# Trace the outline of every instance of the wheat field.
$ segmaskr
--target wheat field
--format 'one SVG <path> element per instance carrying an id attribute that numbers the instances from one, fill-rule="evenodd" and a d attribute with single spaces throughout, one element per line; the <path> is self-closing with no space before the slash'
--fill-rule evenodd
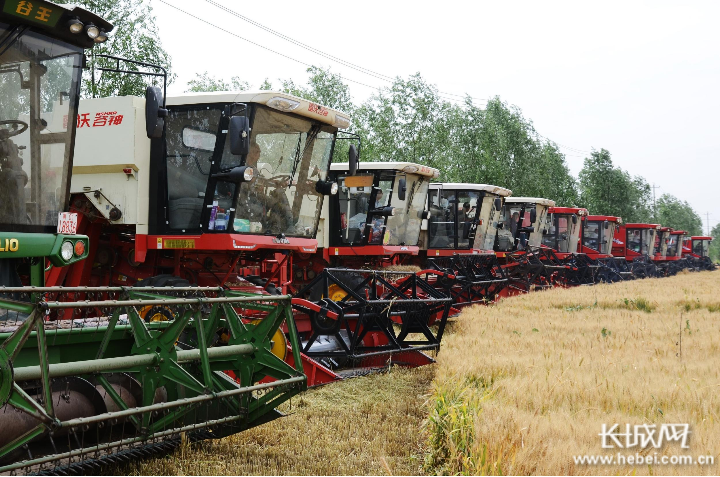
<path id="1" fill-rule="evenodd" d="M 511 298 L 491 306 L 468 309 L 459 317 L 455 333 L 444 337 L 425 426 L 429 448 L 424 471 L 432 473 L 551 475 L 598 474 L 719 474 L 718 464 L 709 466 L 585 465 L 575 464 L 574 455 L 617 453 L 618 449 L 603 451 L 599 434 L 603 425 L 690 423 L 689 449 L 684 450 L 676 443 L 641 453 L 664 455 L 711 455 L 720 460 L 720 272 L 685 273 L 669 278 L 640 280 L 615 284 L 552 290 Z"/>
<path id="2" fill-rule="evenodd" d="M 281 408 L 288 416 L 227 438 L 183 446 L 171 455 L 142 461 L 110 471 L 118 475 L 406 475 L 421 474 L 425 450 L 425 440 L 420 430 L 427 411 L 425 406 L 435 367 L 427 366 L 413 370 L 394 368 L 385 373 L 351 379 L 309 390 Z"/>

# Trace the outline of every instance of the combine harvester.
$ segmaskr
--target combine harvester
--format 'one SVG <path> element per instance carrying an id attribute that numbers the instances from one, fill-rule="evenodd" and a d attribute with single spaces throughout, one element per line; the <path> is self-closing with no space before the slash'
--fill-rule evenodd
<path id="1" fill-rule="evenodd" d="M 100 463 L 115 463 L 175 447 L 183 435 L 192 440 L 226 436 L 281 416 L 274 407 L 305 389 L 306 379 L 301 368 L 293 368 L 271 353 L 271 339 L 282 323 L 294 329 L 289 296 L 272 296 L 261 301 L 218 289 L 76 288 L 45 287 L 45 274 L 86 262 L 93 249 L 88 237 L 76 234 L 76 217 L 66 212 L 72 166 L 84 50 L 105 41 L 113 26 L 91 13 L 75 6 L 71 9 L 44 1 L 6 0 L 0 18 L 3 35 L 0 56 L 3 94 L 2 107 L 7 115 L 0 137 L 0 175 L 5 208 L 0 220 L 2 227 L 0 322 L 0 473 L 48 472 L 69 473 L 98 470 Z M 178 316 L 174 321 L 148 323 L 140 317 L 140 310 L 162 306 Z M 236 306 L 265 312 L 266 318 L 256 324 L 246 323 L 235 311 Z M 294 337 L 294 351 L 299 363 L 299 347 Z M 236 381 L 223 371 L 233 371 Z"/>
<path id="2" fill-rule="evenodd" d="M 682 270 L 688 267 L 686 261 L 682 259 L 682 247 L 683 239 L 686 233 L 685 231 L 668 229 L 666 234 L 663 227 L 662 247 L 657 240 L 654 259 L 657 264 L 661 276 L 670 276 L 675 275 Z"/>
<path id="3" fill-rule="evenodd" d="M 146 98 L 122 97 L 81 101 L 81 113 L 93 118 L 118 117 L 109 126 L 79 128 L 71 208 L 80 215 L 80 227 L 96 245 L 88 262 L 75 265 L 68 273 L 51 272 L 51 282 L 68 286 L 214 286 L 257 296 L 297 293 L 293 301 L 297 331 L 284 327 L 285 334 L 299 336 L 303 363 L 310 385 L 323 384 L 340 378 L 327 368 L 373 368 L 386 365 L 391 356 L 397 364 L 419 365 L 433 361 L 422 352 L 439 349 L 442 327 L 435 335 L 428 329 L 428 316 L 446 317 L 450 300 L 435 293 L 435 301 L 417 293 L 422 284 L 409 273 L 402 286 L 392 286 L 381 274 L 359 271 L 365 283 L 345 283 L 340 273 L 319 260 L 328 247 L 318 250 L 317 233 L 325 195 L 338 197 L 338 183 L 328 173 L 339 129 L 350 126 L 348 115 L 281 92 L 202 93 L 168 98 L 166 111 L 156 106 L 163 103 L 158 90 Z M 427 177 L 422 174 L 401 172 L 397 177 L 396 192 L 388 191 L 400 212 L 424 203 Z M 141 309 L 142 317 L 148 321 L 173 321 L 177 315 L 162 307 Z M 274 338 L 276 356 L 295 362 L 281 333 Z M 354 143 L 348 147 L 350 163 L 356 170 L 359 160 Z M 165 115 L 165 130 L 155 126 L 158 111 Z M 100 144 L 115 153 L 99 156 L 95 152 Z M 240 310 L 246 318 L 259 319 L 265 315 Z M 324 293 L 341 288 L 352 296 Z M 390 226 L 404 218 L 386 217 Z M 410 188 L 401 199 L 401 183 Z"/>
<path id="4" fill-rule="evenodd" d="M 580 238 L 580 251 L 589 257 L 589 259 L 601 265 L 595 275 L 595 282 L 601 282 L 610 283 L 632 278 L 632 274 L 627 267 L 627 263 L 624 258 L 616 258 L 611 254 L 616 230 L 622 223 L 622 218 L 613 216 L 586 215 L 583 219 L 583 225 Z"/>
<path id="5" fill-rule="evenodd" d="M 547 219 L 549 208 L 555 207 L 555 202 L 550 199 L 522 197 L 507 197 L 505 201 L 500 221 L 497 227 L 497 235 L 494 247 L 495 252 L 509 279 L 509 284 L 502 294 L 516 294 L 528 292 L 538 288 L 548 288 L 553 286 L 553 271 L 546 267 L 546 263 L 542 259 L 541 249 L 544 229 Z"/>
<path id="6" fill-rule="evenodd" d="M 493 302 L 503 293 L 509 281 L 493 250 L 505 198 L 513 193 L 509 190 L 493 185 L 458 183 L 432 183 L 430 187 L 420 239 L 420 255 L 414 259 L 419 268 L 437 270 L 440 274 L 435 285 L 453 298 L 455 308 L 473 304 Z"/>
<path id="7" fill-rule="evenodd" d="M 559 207 L 550 207 L 543 230 L 542 246 L 538 252 L 548 269 L 552 270 L 554 275 L 553 283 L 563 286 L 572 286 L 594 284 L 596 280 L 596 272 L 600 266 L 585 254 L 578 251 L 580 247 L 580 238 L 584 220 L 588 215 L 588 211 L 583 208 Z"/>
<path id="8" fill-rule="evenodd" d="M 409 268 L 419 251 L 418 242 L 430 180 L 438 176 L 438 169 L 411 163 L 360 162 L 354 156 L 349 163 L 332 164 L 328 181 L 337 184 L 338 192 L 324 201 L 319 228 L 317 253 L 300 253 L 294 263 L 294 285 L 298 291 L 296 295 L 315 303 L 325 304 L 339 315 L 340 319 L 330 319 L 318 313 L 308 313 L 297 320 L 304 342 L 303 352 L 331 368 L 347 366 L 363 369 L 386 366 L 389 360 L 396 364 L 418 366 L 434 362 L 426 351 L 438 351 L 452 302 L 450 297 L 429 284 L 436 279 L 435 273 L 417 274 Z"/>
<path id="9" fill-rule="evenodd" d="M 660 224 L 640 224 L 632 223 L 630 224 L 622 224 L 617 228 L 613 242 L 612 254 L 618 259 L 626 261 L 628 270 L 634 278 L 645 278 L 657 276 L 657 267 L 652 258 L 654 252 L 656 240 L 656 236 L 661 228 Z"/>
<path id="10" fill-rule="evenodd" d="M 709 255 L 709 247 L 714 237 L 708 236 L 692 236 L 683 239 L 683 258 L 687 259 L 687 263 L 692 271 L 711 271 L 717 269 L 717 265 L 713 263 Z"/>

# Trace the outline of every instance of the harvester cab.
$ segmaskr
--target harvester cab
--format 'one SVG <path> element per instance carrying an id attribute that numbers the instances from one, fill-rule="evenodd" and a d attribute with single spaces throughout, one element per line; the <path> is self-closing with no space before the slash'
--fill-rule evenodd
<path id="1" fill-rule="evenodd" d="M 543 228 L 543 232 L 542 245 L 555 251 L 559 255 L 578 253 L 579 240 L 582 228 L 582 221 L 588 214 L 587 209 L 581 208 L 557 207 L 550 207 Z"/>
<path id="2" fill-rule="evenodd" d="M 667 258 L 668 247 L 671 235 L 673 229 L 669 227 L 661 227 L 657 232 L 655 237 L 655 241 L 652 258 L 656 261 L 663 261 Z"/>
<path id="3" fill-rule="evenodd" d="M 325 260 L 332 265 L 337 265 L 340 259 L 346 267 L 367 265 L 378 267 L 396 264 L 402 260 L 402 256 L 418 254 L 418 244 L 430 180 L 439 176 L 439 171 L 431 167 L 410 163 L 362 162 L 359 169 L 351 172 L 349 163 L 331 164 L 329 180 L 338 183 L 338 194 L 326 203 L 322 216 L 323 225 L 318 247 L 324 250 Z M 352 257 L 357 257 L 354 265 Z"/>
<path id="4" fill-rule="evenodd" d="M 618 259 L 626 261 L 627 269 L 635 278 L 641 278 L 657 276 L 658 270 L 653 260 L 653 254 L 655 249 L 656 237 L 660 231 L 662 225 L 656 224 L 646 224 L 631 223 L 624 224 L 617 228 L 613 242 L 612 254 Z"/>
<path id="5" fill-rule="evenodd" d="M 145 279 L 147 284 L 159 284 L 157 277 L 170 275 L 191 284 L 221 286 L 232 282 L 233 288 L 278 293 L 286 291 L 291 279 L 292 253 L 314 253 L 317 249 L 316 235 L 324 196 L 337 192 L 337 186 L 326 180 L 338 130 L 350 126 L 348 115 L 281 92 L 201 93 L 168 98 L 165 107 L 160 90 L 149 88 L 146 99 L 125 96 L 81 101 L 81 116 L 72 189 L 73 207 L 79 211 L 84 222 L 99 240 L 91 284 L 128 285 Z M 112 152 L 98 154 L 98 149 Z"/>
<path id="6" fill-rule="evenodd" d="M 692 236 L 683 239 L 683 257 L 688 260 L 690 267 L 695 270 L 715 270 L 717 267 L 712 261 L 710 257 L 710 244 L 714 238 L 710 236 Z"/>
<path id="7" fill-rule="evenodd" d="M 2 205 L 0 218 L 0 286 L 17 287 L 23 284 L 44 285 L 45 257 L 53 267 L 62 267 L 88 257 L 88 238 L 76 234 L 73 217 L 65 214 L 68 204 L 68 187 L 72 163 L 80 85 L 85 50 L 105 41 L 113 26 L 94 14 L 77 7 L 72 8 L 43 1 L 31 2 L 6 0 L 0 13 L 0 78 L 0 109 L 0 201 Z"/>
<path id="8" fill-rule="evenodd" d="M 472 253 L 492 253 L 505 198 L 511 195 L 513 191 L 493 185 L 456 183 L 432 183 L 430 187 L 426 209 L 426 218 L 421 235 L 421 249 L 427 252 L 427 258 Z"/>
<path id="9" fill-rule="evenodd" d="M 497 236 L 494 249 L 502 255 L 507 252 L 525 251 L 529 249 L 541 247 L 543 232 L 547 219 L 549 207 L 555 207 L 555 202 L 549 199 L 520 197 L 507 197 L 505 202 L 498 227 Z"/>
<path id="10" fill-rule="evenodd" d="M 666 260 L 675 261 L 682 259 L 683 249 L 682 245 L 684 241 L 684 236 L 687 235 L 687 232 L 682 230 L 673 230 L 669 235 L 667 246 L 666 255 Z"/>
<path id="11" fill-rule="evenodd" d="M 581 235 L 580 251 L 594 258 L 603 258 L 612 257 L 613 241 L 617 227 L 623 223 L 621 217 L 609 216 L 588 215 L 583 218 L 583 225 Z"/>
<path id="12" fill-rule="evenodd" d="M 513 193 L 509 190 L 495 185 L 459 183 L 432 183 L 430 188 L 421 235 L 421 254 L 417 263 L 421 268 L 437 270 L 444 275 L 436 284 L 443 288 L 454 298 L 455 308 L 476 303 L 487 303 L 493 301 L 506 287 L 508 280 L 493 250 L 505 199 Z"/>

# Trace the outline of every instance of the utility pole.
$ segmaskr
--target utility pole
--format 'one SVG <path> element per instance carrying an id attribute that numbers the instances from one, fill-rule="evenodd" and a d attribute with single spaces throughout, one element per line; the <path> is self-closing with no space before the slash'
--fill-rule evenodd
<path id="1" fill-rule="evenodd" d="M 707 236 L 710 236 L 711 231 L 710 227 L 709 216 L 710 215 L 708 211 L 706 214 L 706 216 L 707 232 Z"/>
<path id="2" fill-rule="evenodd" d="M 657 186 L 653 183 L 652 187 L 653 191 L 653 219 L 656 224 L 658 221 L 657 214 L 656 199 L 656 195 L 655 190 L 661 187 Z"/>

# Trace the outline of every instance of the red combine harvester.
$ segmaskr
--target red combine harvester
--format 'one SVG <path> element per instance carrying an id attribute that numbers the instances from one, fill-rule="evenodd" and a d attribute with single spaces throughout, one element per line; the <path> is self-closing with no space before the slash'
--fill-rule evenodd
<path id="1" fill-rule="evenodd" d="M 677 274 L 679 271 L 687 267 L 686 261 L 682 260 L 682 248 L 683 238 L 686 233 L 685 231 L 680 231 L 669 228 L 661 228 L 662 238 L 656 241 L 655 255 L 654 259 L 658 267 L 659 272 L 661 276 L 669 276 Z"/>
<path id="2" fill-rule="evenodd" d="M 332 165 L 328 180 L 338 185 L 338 193 L 324 203 L 319 232 L 318 252 L 300 254 L 294 264 L 293 273 L 298 295 L 336 314 L 338 318 L 328 318 L 327 313 L 308 310 L 304 317 L 296 317 L 303 342 L 303 352 L 332 369 L 349 365 L 355 368 L 371 368 L 385 365 L 389 362 L 414 366 L 430 363 L 432 359 L 423 352 L 438 350 L 453 299 L 433 287 L 429 282 L 435 280 L 435 272 L 429 272 L 421 275 L 409 270 L 402 271 L 402 266 L 413 265 L 411 258 L 419 254 L 418 242 L 430 180 L 438 176 L 438 170 L 423 165 L 408 163 L 353 162 Z"/>
<path id="3" fill-rule="evenodd" d="M 552 287 L 553 271 L 546 267 L 541 251 L 544 226 L 547 220 L 548 209 L 555 206 L 555 202 L 550 199 L 522 197 L 507 197 L 505 201 L 500 220 L 497 226 L 497 234 L 494 246 L 494 250 L 510 281 L 503 293 L 514 294 L 527 292 L 538 287 Z"/>
<path id="4" fill-rule="evenodd" d="M 654 251 L 656 236 L 662 226 L 658 224 L 639 224 L 633 223 L 621 225 L 617 228 L 613 242 L 612 254 L 616 257 L 627 260 L 629 270 L 635 278 L 644 278 L 657 276 L 657 267 L 651 258 Z"/>
<path id="5" fill-rule="evenodd" d="M 596 281 L 614 282 L 633 277 L 628 268 L 626 260 L 622 258 L 617 258 L 612 255 L 613 242 L 616 230 L 622 223 L 622 218 L 613 216 L 589 215 L 583 218 L 583 225 L 581 232 L 579 250 L 601 266 L 596 273 Z"/>
<path id="6" fill-rule="evenodd" d="M 711 261 L 709 254 L 709 248 L 713 238 L 709 236 L 694 236 L 683 239 L 683 258 L 687 259 L 689 265 L 691 269 L 696 271 L 711 270 L 715 270 L 718 266 Z"/>
<path id="7" fill-rule="evenodd" d="M 455 307 L 471 304 L 493 302 L 507 285 L 508 279 L 493 250 L 504 199 L 512 194 L 510 190 L 492 185 L 456 183 L 432 183 L 430 187 L 420 242 L 420 254 L 416 262 L 422 269 L 434 269 L 442 274 L 436 284 L 453 297 Z"/>
<path id="8" fill-rule="evenodd" d="M 581 234 L 584 220 L 588 215 L 587 209 L 574 207 L 550 207 L 543 229 L 542 247 L 539 252 L 547 266 L 554 274 L 554 283 L 566 286 L 572 286 L 595 283 L 600 265 L 585 254 L 579 251 Z"/>

